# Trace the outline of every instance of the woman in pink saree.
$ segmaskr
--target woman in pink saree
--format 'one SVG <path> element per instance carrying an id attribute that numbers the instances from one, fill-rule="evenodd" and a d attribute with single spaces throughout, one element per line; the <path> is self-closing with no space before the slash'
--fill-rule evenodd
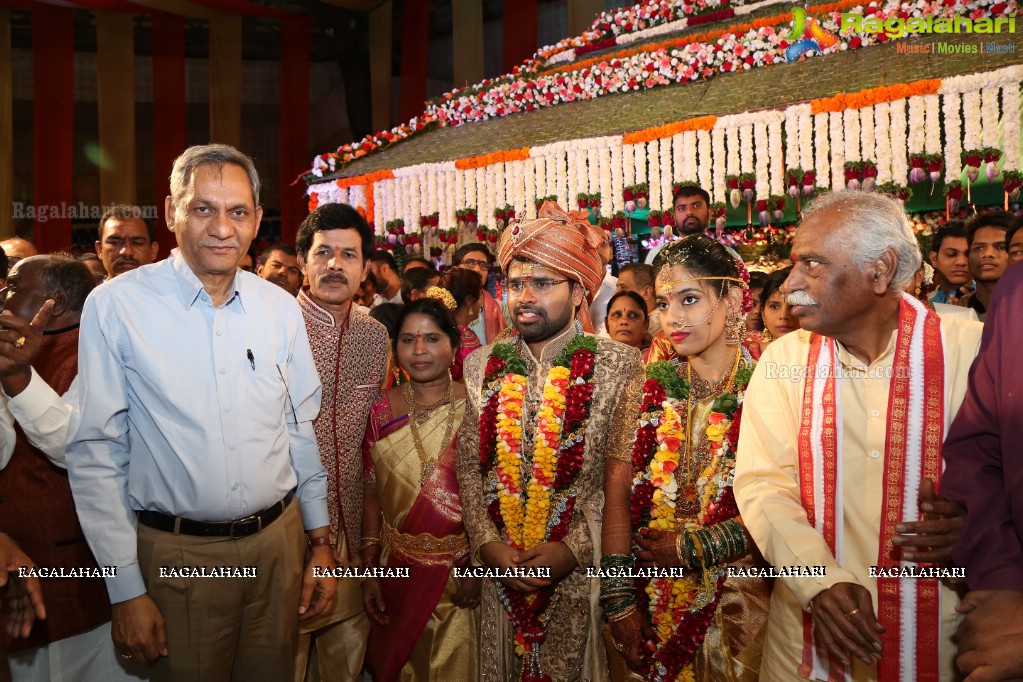
<path id="1" fill-rule="evenodd" d="M 384 393 L 372 409 L 364 446 L 365 492 L 363 566 L 409 567 L 410 577 L 367 578 L 363 584 L 363 601 L 372 626 L 365 658 L 375 681 L 436 679 L 475 679 L 478 675 L 480 579 L 454 577 L 452 568 L 467 566 L 469 557 L 455 472 L 455 445 L 465 406 L 465 387 L 451 379 L 448 371 L 459 347 L 460 331 L 448 308 L 430 297 L 406 305 L 399 318 L 395 349 L 398 362 L 411 381 Z"/>

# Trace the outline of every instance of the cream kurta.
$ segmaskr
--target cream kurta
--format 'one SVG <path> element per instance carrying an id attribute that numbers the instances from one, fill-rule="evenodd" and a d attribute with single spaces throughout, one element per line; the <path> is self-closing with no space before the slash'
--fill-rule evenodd
<path id="1" fill-rule="evenodd" d="M 641 395 L 642 367 L 639 351 L 614 341 L 597 338 L 598 349 L 594 365 L 594 389 L 585 440 L 584 464 L 574 484 L 577 502 L 564 543 L 576 557 L 580 566 L 562 580 L 561 596 L 547 629 L 548 637 L 540 649 L 542 665 L 546 673 L 559 682 L 583 679 L 595 682 L 608 679 L 607 664 L 600 636 L 599 580 L 587 578 L 586 567 L 599 567 L 604 463 L 605 452 L 630 453 L 634 434 L 632 424 Z M 487 512 L 479 464 L 479 441 L 478 424 L 483 375 L 492 345 L 488 345 L 469 356 L 465 364 L 468 403 L 458 446 L 458 477 L 465 525 L 474 555 L 481 545 L 502 539 Z M 486 580 L 482 591 L 481 679 L 487 682 L 517 679 L 517 662 L 512 643 L 512 628 L 493 581 Z M 539 359 L 534 358 L 524 343 L 520 353 L 530 369 L 525 397 L 534 421 L 523 424 L 523 444 L 532 444 L 535 431 L 535 416 L 541 402 L 543 385 L 555 358 L 577 334 L 574 327 L 548 343 Z"/>
<path id="2" fill-rule="evenodd" d="M 842 481 L 845 566 L 838 565 L 823 536 L 809 524 L 801 502 L 798 474 L 798 440 L 805 371 L 812 334 L 801 329 L 771 343 L 761 358 L 747 392 L 739 442 L 734 490 L 743 520 L 768 562 L 778 566 L 825 566 L 826 576 L 777 578 L 771 604 L 762 667 L 762 680 L 802 679 L 796 672 L 802 657 L 803 639 L 802 611 L 818 593 L 840 582 L 855 582 L 869 589 L 877 613 L 877 579 L 869 577 L 869 567 L 877 563 L 882 500 L 890 379 L 894 358 L 896 332 L 882 356 L 867 368 L 838 343 L 838 359 L 845 373 L 840 384 Z M 982 325 L 955 319 L 941 319 L 945 367 L 945 424 L 947 428 L 965 395 L 969 369 L 979 347 Z M 941 591 L 941 639 L 942 679 L 954 679 L 955 592 L 944 586 Z M 852 678 L 859 682 L 877 680 L 877 668 L 853 659 Z"/>

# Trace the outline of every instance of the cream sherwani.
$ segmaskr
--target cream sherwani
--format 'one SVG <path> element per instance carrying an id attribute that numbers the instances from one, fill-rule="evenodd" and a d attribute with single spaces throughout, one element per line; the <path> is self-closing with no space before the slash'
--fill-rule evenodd
<path id="1" fill-rule="evenodd" d="M 763 679 L 773 681 L 803 679 L 796 672 L 802 657 L 803 641 L 802 613 L 816 594 L 841 582 L 854 582 L 869 589 L 877 613 L 877 580 L 869 576 L 870 567 L 877 564 L 881 521 L 888 405 L 896 338 L 894 331 L 885 352 L 868 367 L 838 343 L 837 359 L 844 373 L 838 398 L 841 411 L 841 453 L 844 536 L 844 564 L 838 564 L 822 535 L 809 523 L 800 499 L 798 439 L 807 360 L 812 334 L 801 329 L 770 344 L 758 364 L 745 397 L 743 423 L 738 446 L 734 491 L 744 522 L 768 562 L 777 566 L 801 565 L 826 567 L 824 577 L 781 577 L 775 582 L 761 672 Z M 945 371 L 945 429 L 961 405 L 967 386 L 968 372 L 979 347 L 982 325 L 958 319 L 941 319 Z M 956 593 L 947 587 L 941 587 L 941 641 L 942 679 L 954 679 L 954 646 L 950 639 L 956 628 Z M 853 659 L 852 680 L 863 682 L 877 680 L 877 668 Z"/>

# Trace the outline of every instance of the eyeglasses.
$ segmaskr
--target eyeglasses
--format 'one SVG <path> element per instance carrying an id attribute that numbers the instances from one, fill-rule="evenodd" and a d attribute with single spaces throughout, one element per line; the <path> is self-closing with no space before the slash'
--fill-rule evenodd
<path id="1" fill-rule="evenodd" d="M 530 278 L 517 278 L 508 280 L 508 289 L 512 292 L 518 294 L 523 292 L 527 286 L 536 294 L 547 294 L 554 286 L 571 281 L 567 279 Z"/>
<path id="2" fill-rule="evenodd" d="M 460 266 L 468 269 L 485 270 L 489 270 L 489 262 L 484 260 L 466 259 L 461 262 Z"/>

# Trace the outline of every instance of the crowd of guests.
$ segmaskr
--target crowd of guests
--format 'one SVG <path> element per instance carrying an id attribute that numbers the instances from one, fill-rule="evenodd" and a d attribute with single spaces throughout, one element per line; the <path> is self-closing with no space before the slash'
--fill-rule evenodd
<path id="1" fill-rule="evenodd" d="M 1014 452 L 1023 412 L 1010 375 L 1023 288 L 1023 235 L 1012 215 L 995 211 L 938 229 L 926 263 L 900 203 L 869 191 L 824 193 L 807 207 L 795 234 L 790 267 L 751 273 L 737 254 L 708 235 L 709 197 L 696 186 L 675 194 L 676 236 L 656 239 L 651 257 L 610 270 L 617 245 L 582 215 L 545 202 L 536 219 L 512 222 L 496 247 L 464 243 L 443 272 L 427 259 L 375 250 L 373 232 L 360 212 L 344 204 L 321 205 L 301 223 L 294 245 L 273 244 L 247 265 L 244 258 L 260 224 L 259 178 L 251 159 L 230 146 L 208 145 L 187 149 L 174 163 L 165 210 L 178 247 L 160 261 L 155 229 L 133 206 L 115 206 L 99 221 L 95 255 L 40 254 L 23 238 L 0 242 L 0 271 L 6 282 L 0 327 L 0 567 L 6 592 L 6 671 L 16 680 L 488 680 L 950 680 L 1023 678 L 1023 657 L 1015 643 L 1023 630 L 1023 540 Z M 487 286 L 497 276 L 508 298 Z"/>

